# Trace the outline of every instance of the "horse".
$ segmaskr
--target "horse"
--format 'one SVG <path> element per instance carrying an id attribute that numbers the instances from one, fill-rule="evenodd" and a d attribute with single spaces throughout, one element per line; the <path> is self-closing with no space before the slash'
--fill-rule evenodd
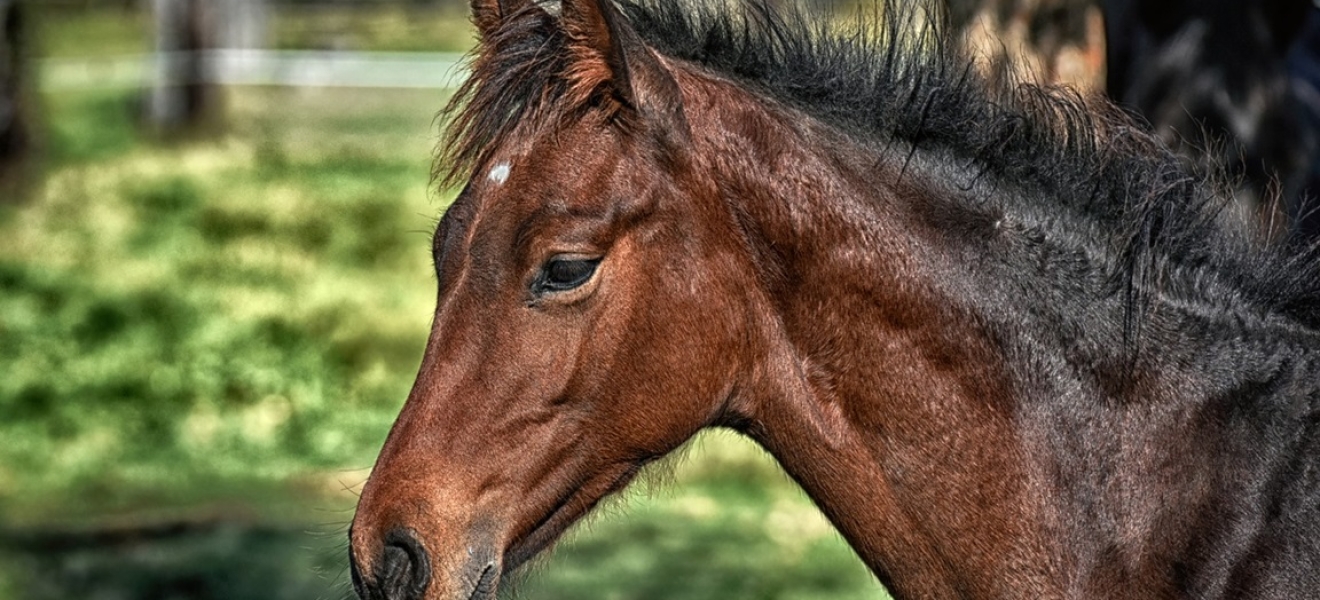
<path id="1" fill-rule="evenodd" d="M 1316 130 L 1320 104 L 1308 82 L 1298 74 L 1295 63 L 1316 60 L 1307 42 L 1309 19 L 1316 19 L 1320 11 L 1307 0 L 1263 0 L 1255 3 L 1230 0 L 1104 0 L 1107 27 L 1107 91 L 1110 97 L 1148 122 L 1166 144 L 1179 149 L 1188 159 L 1225 166 L 1237 182 L 1238 208 L 1283 232 L 1286 222 L 1305 236 L 1319 234 L 1312 198 L 1320 189 L 1316 174 L 1320 160 L 1320 137 Z"/>
<path id="2" fill-rule="evenodd" d="M 895 598 L 1320 598 L 1320 262 L 1314 250 L 1244 234 L 1228 210 L 1229 182 L 1188 172 L 1173 154 L 1111 104 L 1058 90 L 988 81 L 947 41 L 938 13 L 887 1 L 859 27 L 831 26 L 758 0 L 736 2 L 743 10 L 659 0 L 470 0 L 479 41 L 468 78 L 451 101 L 434 179 L 463 186 L 432 237 L 438 301 L 416 381 L 376 460 L 349 529 L 350 572 L 363 599 L 490 599 L 520 567 L 644 468 L 708 426 L 740 431 L 774 455 Z"/>

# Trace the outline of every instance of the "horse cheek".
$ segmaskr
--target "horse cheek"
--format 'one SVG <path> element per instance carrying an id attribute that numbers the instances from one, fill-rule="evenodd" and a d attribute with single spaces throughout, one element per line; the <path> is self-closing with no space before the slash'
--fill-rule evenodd
<path id="1" fill-rule="evenodd" d="M 635 405 L 624 411 L 631 430 L 647 433 L 649 439 L 638 442 L 651 454 L 658 455 L 666 453 L 682 444 L 699 430 L 713 423 L 728 387 L 735 349 L 730 342 L 734 337 L 736 316 L 724 314 L 722 307 L 700 300 L 708 297 L 708 290 L 702 290 L 702 279 L 671 280 L 666 289 L 657 290 L 652 297 L 664 299 L 646 303 L 644 315 L 633 323 L 633 330 L 626 343 L 622 367 L 633 382 Z"/>

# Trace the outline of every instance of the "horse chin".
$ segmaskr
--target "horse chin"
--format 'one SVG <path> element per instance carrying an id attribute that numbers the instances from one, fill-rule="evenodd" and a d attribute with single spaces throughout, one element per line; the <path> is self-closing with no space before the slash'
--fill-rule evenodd
<path id="1" fill-rule="evenodd" d="M 644 462 L 626 464 L 601 473 L 566 494 L 525 534 L 510 544 L 504 555 L 504 573 L 509 573 L 536 556 L 550 546 L 570 527 L 588 513 L 604 498 L 624 488 L 637 475 Z"/>
<path id="2" fill-rule="evenodd" d="M 494 600 L 496 597 L 496 593 L 502 573 L 502 571 L 498 564 L 494 562 L 487 562 L 476 578 L 476 582 L 473 586 L 466 600 Z"/>

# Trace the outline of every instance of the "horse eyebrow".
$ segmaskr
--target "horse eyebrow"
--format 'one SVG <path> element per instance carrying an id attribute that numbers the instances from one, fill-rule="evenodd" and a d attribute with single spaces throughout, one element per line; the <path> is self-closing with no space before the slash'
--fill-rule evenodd
<path id="1" fill-rule="evenodd" d="M 573 224 L 569 229 L 571 235 L 563 236 L 567 242 L 588 242 L 599 237 L 599 233 L 608 228 L 615 218 L 612 202 L 611 209 L 605 212 L 587 211 L 577 210 L 561 202 L 546 202 L 539 207 L 520 222 L 515 232 L 515 247 L 526 250 L 538 232 L 542 230 L 547 223 L 559 222 Z"/>

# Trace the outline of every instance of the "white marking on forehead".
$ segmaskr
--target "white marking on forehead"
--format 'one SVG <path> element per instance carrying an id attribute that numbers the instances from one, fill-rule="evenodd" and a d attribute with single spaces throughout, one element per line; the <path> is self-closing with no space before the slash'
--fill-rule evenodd
<path id="1" fill-rule="evenodd" d="M 500 162 L 491 168 L 488 174 L 488 179 L 497 184 L 502 184 L 506 182 L 510 173 L 511 168 L 508 162 Z"/>

